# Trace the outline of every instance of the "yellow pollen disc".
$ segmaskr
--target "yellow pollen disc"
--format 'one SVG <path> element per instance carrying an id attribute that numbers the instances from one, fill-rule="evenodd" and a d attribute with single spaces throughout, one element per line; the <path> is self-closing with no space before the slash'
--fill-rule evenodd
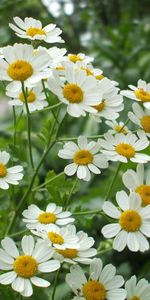
<path id="1" fill-rule="evenodd" d="M 0 164 L 0 178 L 2 178 L 6 176 L 7 174 L 7 169 L 5 165 L 1 163 Z"/>
<path id="2" fill-rule="evenodd" d="M 140 194 L 142 201 L 142 206 L 145 206 L 150 204 L 150 186 L 146 185 L 140 185 L 142 186 L 138 186 L 135 191 Z"/>
<path id="3" fill-rule="evenodd" d="M 122 143 L 120 144 L 118 144 L 115 149 L 117 153 L 127 158 L 131 158 L 134 157 L 135 153 L 135 149 L 133 148 L 134 147 L 128 144 Z"/>
<path id="4" fill-rule="evenodd" d="M 31 27 L 27 29 L 26 32 L 27 35 L 33 37 L 36 35 L 46 35 L 46 34 L 45 30 L 38 28 Z"/>
<path id="5" fill-rule="evenodd" d="M 56 249 L 56 252 L 60 254 L 65 258 L 68 258 L 72 259 L 77 257 L 77 253 L 78 253 L 76 249 L 67 249 L 63 250 L 59 249 Z"/>
<path id="6" fill-rule="evenodd" d="M 116 132 L 120 133 L 127 134 L 127 132 L 125 128 L 122 128 L 124 127 L 120 125 L 116 125 L 114 129 L 115 129 Z"/>
<path id="7" fill-rule="evenodd" d="M 47 234 L 50 241 L 54 244 L 58 244 L 62 245 L 64 242 L 64 238 L 60 235 L 54 232 L 48 232 L 48 234 Z"/>
<path id="8" fill-rule="evenodd" d="M 120 226 L 126 231 L 131 232 L 133 232 L 138 231 L 141 225 L 142 221 L 141 217 L 137 211 L 133 210 L 126 210 L 128 211 L 124 211 L 121 215 L 119 221 Z"/>
<path id="9" fill-rule="evenodd" d="M 101 103 L 95 106 L 92 106 L 99 112 L 103 111 L 106 105 L 105 106 L 105 102 L 104 99 Z"/>
<path id="10" fill-rule="evenodd" d="M 136 296 L 133 296 L 131 300 L 140 300 L 142 299 Z"/>
<path id="11" fill-rule="evenodd" d="M 27 102 L 30 103 L 34 102 L 36 100 L 36 96 L 34 92 L 33 91 L 29 91 L 27 97 Z M 23 93 L 20 93 L 19 98 L 22 102 L 25 102 L 25 99 Z"/>
<path id="12" fill-rule="evenodd" d="M 62 66 L 59 66 L 54 69 L 58 70 L 62 70 L 66 69 Z"/>
<path id="13" fill-rule="evenodd" d="M 74 63 L 76 63 L 78 61 L 82 61 L 82 60 L 79 55 L 73 54 L 69 54 L 68 56 L 69 60 L 73 62 Z"/>
<path id="14" fill-rule="evenodd" d="M 13 80 L 24 81 L 30 77 L 33 73 L 33 69 L 31 64 L 28 62 L 23 60 L 19 60 L 15 62 L 10 64 L 7 71 L 8 74 Z"/>
<path id="15" fill-rule="evenodd" d="M 143 128 L 146 133 L 150 133 L 150 116 L 143 116 L 140 121 Z"/>
<path id="16" fill-rule="evenodd" d="M 85 71 L 86 71 L 87 76 L 93 75 L 93 73 L 90 69 L 82 67 L 81 69 Z"/>
<path id="17" fill-rule="evenodd" d="M 86 300 L 105 300 L 106 292 L 104 285 L 99 282 L 95 280 L 91 280 L 84 284 L 83 289 L 83 294 Z"/>
<path id="18" fill-rule="evenodd" d="M 14 271 L 20 276 L 24 278 L 29 278 L 35 276 L 35 275 L 37 271 L 37 264 L 36 260 L 32 257 L 27 255 L 23 255 L 18 257 L 17 258 L 14 262 Z"/>
<path id="19" fill-rule="evenodd" d="M 43 212 L 45 213 L 41 213 L 38 217 L 38 221 L 43 224 L 48 224 L 55 223 L 57 218 L 56 219 L 56 215 L 53 213 L 47 212 Z"/>
<path id="20" fill-rule="evenodd" d="M 93 155 L 87 150 L 79 150 L 79 151 L 75 153 L 74 158 L 73 157 L 74 163 L 76 163 L 78 165 L 87 165 L 91 163 L 92 163 L 93 159 Z"/>
<path id="21" fill-rule="evenodd" d="M 71 84 L 73 83 L 69 84 L 69 83 L 65 85 L 63 92 L 64 97 L 71 103 L 81 103 L 83 100 L 83 92 L 79 86 L 75 84 Z"/>
<path id="22" fill-rule="evenodd" d="M 142 89 L 138 89 L 134 92 L 136 96 L 136 97 L 142 101 L 143 102 L 150 102 L 150 93 L 149 93 Z"/>
<path id="23" fill-rule="evenodd" d="M 105 76 L 101 74 L 102 75 L 97 75 L 94 77 L 98 80 L 102 80 Z"/>

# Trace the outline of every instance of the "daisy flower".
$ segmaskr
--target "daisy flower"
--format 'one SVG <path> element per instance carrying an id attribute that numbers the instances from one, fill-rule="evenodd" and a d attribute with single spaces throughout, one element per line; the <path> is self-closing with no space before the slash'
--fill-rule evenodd
<path id="1" fill-rule="evenodd" d="M 131 169 L 128 170 L 124 173 L 122 178 L 123 180 L 124 185 L 131 191 L 138 193 L 141 197 L 142 201 L 142 206 L 146 206 L 146 205 L 150 204 L 150 169 L 147 174 L 146 180 L 144 180 L 144 168 L 143 164 L 138 164 L 136 170 L 137 171 L 135 171 Z"/>
<path id="2" fill-rule="evenodd" d="M 130 251 L 136 252 L 139 251 L 143 252 L 149 249 L 149 244 L 146 237 L 150 237 L 150 204 L 144 208 L 141 205 L 141 197 L 136 193 L 132 192 L 129 196 L 123 191 L 121 191 L 116 193 L 116 200 L 119 208 L 109 202 L 105 202 L 103 206 L 104 213 L 110 217 L 118 220 L 118 223 L 112 223 L 107 225 L 102 228 L 102 233 L 105 238 L 111 238 L 115 237 L 113 244 L 113 248 L 118 251 L 123 251 L 126 246 L 126 244 Z"/>
<path id="3" fill-rule="evenodd" d="M 7 237 L 3 239 L 1 243 L 3 248 L 0 249 L 0 270 L 8 271 L 1 275 L 0 276 L 0 283 L 6 285 L 11 284 L 12 289 L 18 292 L 25 297 L 30 297 L 33 293 L 32 284 L 39 287 L 48 287 L 51 283 L 37 276 L 38 273 L 49 273 L 55 271 L 60 268 L 60 264 L 58 260 L 51 259 L 53 255 L 53 250 L 48 247 L 45 243 L 35 243 L 33 236 L 24 236 L 21 242 L 22 250 L 20 254 L 13 240 Z"/>
<path id="4" fill-rule="evenodd" d="M 98 87 L 102 96 L 102 97 L 99 101 L 98 105 L 94 106 L 95 110 L 96 108 L 96 113 L 94 113 L 90 114 L 90 117 L 95 121 L 100 123 L 102 121 L 101 118 L 104 118 L 109 120 L 113 120 L 118 118 L 119 116 L 119 112 L 123 110 L 124 106 L 123 102 L 123 98 L 122 95 L 118 94 L 119 90 L 120 89 L 116 88 L 108 78 L 101 79 L 103 80 L 98 81 Z"/>
<path id="5" fill-rule="evenodd" d="M 148 281 L 144 279 L 142 279 L 137 282 L 137 279 L 135 275 L 134 275 L 126 282 L 125 287 L 125 288 L 127 292 L 127 300 L 149 300 L 150 298 L 150 285 Z"/>
<path id="6" fill-rule="evenodd" d="M 138 163 L 145 163 L 150 160 L 150 156 L 143 153 L 137 153 L 140 151 L 148 147 L 149 143 L 148 139 L 144 136 L 142 136 L 138 138 L 135 134 L 129 133 L 126 135 L 122 134 L 124 133 L 119 133 L 114 136 L 110 133 L 106 133 L 105 135 L 104 133 L 104 139 L 100 139 L 98 140 L 99 144 L 103 149 L 100 151 L 106 155 L 107 155 L 108 159 L 112 161 L 119 161 L 125 163 L 127 163 L 129 159 L 133 162 Z"/>
<path id="7" fill-rule="evenodd" d="M 52 47 L 48 49 L 40 46 L 39 48 L 38 46 L 38 50 L 44 50 L 44 48 L 47 53 L 48 53 L 49 57 L 49 66 L 52 68 L 57 68 L 65 58 L 65 55 L 67 51 L 65 48 Z"/>
<path id="8" fill-rule="evenodd" d="M 91 261 L 90 267 L 90 271 L 89 269 L 90 275 L 88 279 L 87 279 L 83 271 L 80 266 L 76 265 L 71 266 L 70 271 L 66 276 L 66 281 L 76 295 L 77 296 L 72 299 L 77 300 L 87 300 L 91 299 L 96 300 L 124 300 L 126 297 L 126 292 L 124 288 L 119 288 L 124 284 L 124 280 L 122 276 L 116 274 L 116 268 L 112 264 L 106 265 L 103 269 L 103 264 L 101 259 L 96 258 Z"/>
<path id="9" fill-rule="evenodd" d="M 75 54 L 71 53 L 67 55 L 66 60 L 67 61 L 71 61 L 73 63 L 82 62 L 86 64 L 88 64 L 94 61 L 94 58 L 89 56 L 84 55 L 86 54 L 81 53 Z"/>
<path id="10" fill-rule="evenodd" d="M 18 165 L 8 168 L 6 166 L 10 158 L 10 154 L 5 151 L 0 151 L 0 188 L 5 190 L 9 188 L 9 184 L 16 185 L 18 185 L 20 180 L 23 178 L 23 173 L 22 175 L 23 167 L 19 165 Z"/>
<path id="11" fill-rule="evenodd" d="M 145 133 L 149 138 L 150 136 L 150 110 L 146 109 L 143 109 L 139 104 L 135 103 L 132 106 L 133 112 L 129 112 L 128 115 L 131 121 L 140 127 Z"/>
<path id="12" fill-rule="evenodd" d="M 120 93 L 128 98 L 138 101 L 139 101 L 143 104 L 145 108 L 150 109 L 150 83 L 147 84 L 146 82 L 140 79 L 139 79 L 137 83 L 137 87 L 132 85 L 129 85 L 129 88 L 132 90 L 124 90 Z"/>
<path id="13" fill-rule="evenodd" d="M 12 46 L 8 46 L 3 49 L 3 51 L 4 59 L 0 59 L 0 80 L 3 80 L 10 81 L 9 88 L 10 89 L 12 90 L 21 88 L 21 83 L 24 82 L 26 86 L 37 83 L 37 82 L 41 81 L 42 78 L 45 78 L 45 74 L 43 70 L 49 65 L 49 55 L 44 51 L 37 51 L 35 52 L 33 47 L 31 45 L 23 44 L 15 44 Z"/>
<path id="14" fill-rule="evenodd" d="M 88 112 L 96 112 L 96 108 L 91 107 L 98 104 L 101 99 L 100 90 L 97 86 L 97 80 L 92 76 L 87 76 L 86 71 L 80 69 L 78 70 L 74 67 L 72 67 L 72 64 L 65 63 L 63 64 L 64 68 L 64 72 L 65 80 L 62 80 L 56 75 L 48 79 L 48 87 L 53 93 L 57 95 L 60 101 L 67 105 L 67 111 L 71 116 L 76 117 L 85 116 L 87 111 Z"/>
<path id="15" fill-rule="evenodd" d="M 91 177 L 91 172 L 95 174 L 99 174 L 101 173 L 100 168 L 107 168 L 108 166 L 108 161 L 105 155 L 101 154 L 96 154 L 99 152 L 99 148 L 100 148 L 97 142 L 92 141 L 88 143 L 87 138 L 84 136 L 80 136 L 79 138 L 78 136 L 77 144 L 73 142 L 69 142 L 65 143 L 64 148 L 60 150 L 59 149 L 58 156 L 64 159 L 72 159 L 73 163 L 70 164 L 65 167 L 64 171 L 68 176 L 72 176 L 73 175 L 77 172 L 77 177 L 86 181 L 89 181 Z"/>
<path id="16" fill-rule="evenodd" d="M 126 127 L 124 123 L 120 121 L 121 122 L 118 122 L 115 120 L 112 121 L 108 121 L 104 122 L 112 129 L 109 129 L 108 132 L 112 134 L 121 133 L 125 134 L 129 133 L 129 130 L 127 126 Z"/>
<path id="17" fill-rule="evenodd" d="M 42 25 L 41 21 L 35 19 L 31 17 L 26 17 L 24 20 L 24 22 L 21 18 L 17 17 L 14 17 L 13 19 L 16 25 L 9 23 L 9 27 L 14 31 L 15 31 L 16 35 L 22 38 L 33 40 L 40 40 L 44 41 L 48 43 L 55 43 L 57 42 L 62 43 L 64 42 L 60 36 L 60 35 L 62 32 L 63 31 L 56 27 L 56 24 L 50 24 L 44 27 Z"/>
<path id="18" fill-rule="evenodd" d="M 58 259 L 61 262 L 66 262 L 72 264 L 80 263 L 85 264 L 90 264 L 91 262 L 91 257 L 95 256 L 97 253 L 96 249 L 92 247 L 95 242 L 93 238 L 88 236 L 85 232 L 81 231 L 80 231 L 76 233 L 76 229 L 74 225 L 70 225 L 69 227 L 70 231 L 74 234 L 77 234 L 78 240 L 78 248 L 66 248 L 65 250 L 59 249 L 57 249 L 55 255 L 54 253 L 54 258 Z"/>
<path id="19" fill-rule="evenodd" d="M 45 92 L 44 94 L 42 85 L 38 85 L 30 89 L 29 87 L 27 90 L 27 100 L 29 111 L 32 112 L 36 110 L 40 110 L 47 106 L 49 102 L 45 101 Z M 11 100 L 7 103 L 12 106 L 22 106 L 25 113 L 26 113 L 25 97 L 21 89 L 17 91 L 14 91 L 6 88 L 6 95 L 9 97 L 13 98 L 13 100 Z"/>
<path id="20" fill-rule="evenodd" d="M 103 74 L 102 76 L 103 71 L 101 69 L 95 68 L 92 66 L 92 64 L 87 65 L 85 62 L 80 61 L 76 63 L 76 68 L 81 68 L 79 69 L 85 70 L 88 76 L 93 76 L 98 80 L 100 80 L 104 78 Z"/>
<path id="21" fill-rule="evenodd" d="M 47 205 L 46 210 L 47 211 L 44 211 L 40 209 L 35 205 L 33 204 L 28 207 L 28 209 L 24 210 L 22 214 L 24 218 L 23 221 L 28 224 L 25 226 L 31 230 L 35 229 L 36 230 L 49 230 L 49 228 L 51 228 L 52 223 L 56 227 L 63 226 L 68 224 L 74 222 L 74 218 L 71 217 L 72 214 L 68 211 L 63 212 L 62 209 L 62 207 L 58 206 L 57 207 L 55 203 L 51 203 Z"/>

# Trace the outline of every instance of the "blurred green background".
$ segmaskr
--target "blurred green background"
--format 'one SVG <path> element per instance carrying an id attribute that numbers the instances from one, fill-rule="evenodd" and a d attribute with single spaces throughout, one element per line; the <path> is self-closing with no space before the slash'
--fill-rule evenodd
<path id="1" fill-rule="evenodd" d="M 150 75 L 150 5 L 149 0 L 144 0 L 140 1 L 136 0 L 71 0 L 41 0 L 0 0 L 0 47 L 17 42 L 27 42 L 16 37 L 13 31 L 9 29 L 8 23 L 11 22 L 14 16 L 18 16 L 22 18 L 30 16 L 41 20 L 44 25 L 51 23 L 56 23 L 63 31 L 62 35 L 66 43 L 57 47 L 66 47 L 68 51 L 74 53 L 82 52 L 95 57 L 94 65 L 104 71 L 104 74 L 110 78 L 119 82 L 120 88 L 125 89 L 129 83 L 134 85 L 139 78 L 149 81 Z M 31 177 L 31 169 L 27 165 L 26 122 L 25 117 L 22 118 L 17 129 L 17 144 L 14 148 L 13 141 L 13 132 L 14 128 L 11 109 L 8 110 L 7 101 L 5 98 L 3 85 L 1 85 L 0 106 L 0 148 L 6 150 L 12 154 L 15 162 L 23 164 L 25 171 L 25 176 L 20 188 L 15 188 L 15 198 L 12 205 L 12 192 L 1 191 L 0 196 L 0 231 L 2 235 L 10 216 L 8 213 L 12 207 L 16 205 L 29 182 Z M 101 176 L 94 177 L 90 183 L 79 184 L 80 191 L 71 199 L 75 210 L 84 210 L 100 208 L 109 185 L 116 168 L 116 163 L 110 165 L 109 170 L 104 171 Z M 121 254 L 111 251 L 101 256 L 104 261 L 115 264 L 118 271 L 128 279 L 132 273 L 140 277 L 144 276 L 150 280 L 150 257 L 149 253 L 143 254 L 133 253 L 126 250 Z M 48 135 L 54 118 L 48 113 L 42 114 L 38 113 L 32 116 L 32 139 L 35 162 L 38 162 L 43 150 L 43 141 L 37 132 Z M 77 136 L 82 133 L 89 135 L 100 134 L 109 129 L 104 125 L 99 125 L 91 123 L 88 118 L 81 118 L 76 120 L 68 116 L 61 130 L 61 136 Z M 101 216 L 93 216 L 77 217 L 76 223 L 78 230 L 83 229 L 96 239 L 96 247 L 102 239 L 100 231 L 105 221 Z M 60 204 L 64 195 L 62 179 L 56 182 L 56 186 L 50 185 L 43 191 L 34 195 L 37 205 L 44 208 L 49 201 L 54 201 Z M 54 169 L 56 173 L 62 171 L 66 163 L 57 157 L 58 149 L 62 148 L 62 143 L 58 143 L 54 149 L 49 155 L 40 171 L 40 183 L 44 180 L 48 171 Z M 66 287 L 64 283 L 64 274 L 61 274 L 60 283 L 56 296 L 56 300 L 70 300 L 72 296 L 67 294 Z M 133 164 L 123 166 L 113 190 L 111 199 L 115 201 L 115 192 L 124 188 L 121 177 L 126 168 L 136 168 Z M 4 287 L 0 287 L 0 299 L 21 299 L 8 288 Z M 45 291 L 41 290 L 37 290 L 31 299 L 40 299 L 50 300 L 50 293 L 49 289 Z M 125 99 L 125 109 L 122 113 L 122 119 L 126 120 L 127 117 L 126 112 L 130 109 L 132 101 Z M 25 227 L 19 220 L 15 230 L 17 231 Z M 52 96 L 51 103 L 55 103 L 56 99 Z M 32 202 L 32 197 L 29 197 L 28 203 Z M 67 183 L 68 191 L 71 183 Z M 130 122 L 129 127 L 134 128 Z M 53 176 L 50 172 L 48 177 Z"/>

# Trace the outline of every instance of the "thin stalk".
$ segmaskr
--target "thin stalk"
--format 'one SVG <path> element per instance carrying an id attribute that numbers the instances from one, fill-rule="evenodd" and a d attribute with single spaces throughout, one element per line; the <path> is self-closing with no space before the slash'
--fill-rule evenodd
<path id="1" fill-rule="evenodd" d="M 56 299 L 55 298 L 55 296 L 57 284 L 58 279 L 62 268 L 62 265 L 58 270 L 56 274 L 54 284 L 53 291 L 51 299 L 52 300 Z"/>
<path id="2" fill-rule="evenodd" d="M 58 178 L 65 173 L 63 172 L 62 172 L 58 174 L 57 175 L 50 179 L 38 186 L 32 189 L 32 192 L 36 191 L 40 189 L 44 186 L 48 184 L 54 180 Z"/>
<path id="3" fill-rule="evenodd" d="M 103 254 L 112 250 L 113 249 L 112 246 L 111 247 L 103 250 L 98 251 L 96 255 L 98 255 Z"/>
<path id="4" fill-rule="evenodd" d="M 103 215 L 104 214 L 102 210 L 93 210 L 89 211 L 85 211 L 77 212 L 72 213 L 72 215 L 77 216 L 84 215 L 97 214 L 102 214 Z"/>
<path id="5" fill-rule="evenodd" d="M 111 191 L 115 182 L 119 172 L 122 165 L 121 161 L 120 163 L 119 163 L 113 178 L 109 187 L 106 195 L 104 201 L 108 201 Z"/>
<path id="6" fill-rule="evenodd" d="M 44 80 L 42 78 L 42 82 L 43 90 L 45 94 L 47 102 L 49 103 L 49 99 L 46 89 Z M 56 115 L 55 114 L 55 113 L 52 109 L 51 111 L 57 123 L 59 124 L 59 122 Z"/>
<path id="7" fill-rule="evenodd" d="M 123 126 L 120 128 L 119 133 L 121 133 L 124 128 L 128 123 L 130 120 L 128 117 L 127 119 Z"/>
<path id="8" fill-rule="evenodd" d="M 17 237 L 29 232 L 29 230 L 28 229 L 24 229 L 24 230 L 19 231 L 9 235 L 9 237 Z"/>
<path id="9" fill-rule="evenodd" d="M 76 187 L 78 182 L 78 178 L 77 177 L 73 185 L 68 197 L 66 201 L 65 202 L 64 209 L 67 209 L 68 206 L 72 195 Z"/>
<path id="10" fill-rule="evenodd" d="M 61 105 L 63 104 L 60 102 L 51 106 L 45 107 L 47 108 L 41 109 L 39 112 L 38 110 L 31 113 L 33 114 L 31 115 L 39 113 L 40 111 L 40 113 L 46 111 L 51 110 L 60 106 Z"/>
<path id="11" fill-rule="evenodd" d="M 79 138 L 77 137 L 67 137 L 65 138 L 59 138 L 58 141 L 71 141 L 76 140 Z M 92 136 L 87 136 L 88 139 L 96 139 L 104 136 L 102 135 L 94 135 Z"/>
<path id="12" fill-rule="evenodd" d="M 14 131 L 13 142 L 15 147 L 16 145 L 16 126 L 17 128 L 16 124 L 17 126 L 17 121 L 15 108 L 13 105 L 13 112 L 14 126 Z"/>

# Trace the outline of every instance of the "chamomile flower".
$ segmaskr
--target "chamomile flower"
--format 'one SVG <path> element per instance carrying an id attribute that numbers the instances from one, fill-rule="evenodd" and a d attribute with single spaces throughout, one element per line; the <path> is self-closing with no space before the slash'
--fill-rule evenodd
<path id="1" fill-rule="evenodd" d="M 77 172 L 77 177 L 86 181 L 89 181 L 91 177 L 91 172 L 95 174 L 99 174 L 101 173 L 100 169 L 107 168 L 108 166 L 108 161 L 105 155 L 101 154 L 96 154 L 99 152 L 99 148 L 100 148 L 97 142 L 92 141 L 88 143 L 87 138 L 84 136 L 80 136 L 77 141 L 77 144 L 73 142 L 69 142 L 65 143 L 63 149 L 59 150 L 58 156 L 64 159 L 70 159 L 74 162 L 70 164 L 65 167 L 64 171 L 68 176 L 72 176 L 73 175 Z"/>
<path id="2" fill-rule="evenodd" d="M 66 60 L 67 61 L 71 61 L 73 63 L 82 62 L 86 64 L 88 64 L 94 61 L 94 58 L 86 55 L 84 53 L 80 53 L 76 54 L 71 53 L 67 55 Z"/>
<path id="3" fill-rule="evenodd" d="M 119 91 L 119 89 L 112 84 L 111 80 L 107 79 L 109 78 L 104 78 L 98 82 L 98 86 L 100 90 L 102 97 L 99 101 L 98 105 L 94 106 L 96 110 L 96 113 L 94 113 L 90 114 L 90 117 L 95 121 L 100 123 L 101 121 L 102 123 L 102 118 L 104 118 L 110 120 L 114 120 L 118 118 L 119 116 L 119 112 L 123 110 L 124 106 L 123 101 L 123 96 L 118 93 Z"/>
<path id="4" fill-rule="evenodd" d="M 150 205 L 143 208 L 141 205 L 141 197 L 136 193 L 132 192 L 129 196 L 123 191 L 121 191 L 116 193 L 116 200 L 119 208 L 110 202 L 105 202 L 103 206 L 104 213 L 110 217 L 118 220 L 117 223 L 113 223 L 106 225 L 102 228 L 102 233 L 105 238 L 111 238 L 115 237 L 113 244 L 113 248 L 118 251 L 123 251 L 126 246 L 128 247 L 130 251 L 136 252 L 139 251 L 143 252 L 149 249 L 149 244 L 146 237 L 150 237 Z"/>
<path id="5" fill-rule="evenodd" d="M 101 259 L 94 258 L 90 265 L 90 271 L 89 269 L 90 275 L 88 279 L 87 279 L 83 271 L 80 266 L 76 265 L 71 266 L 70 271 L 66 276 L 66 281 L 75 294 L 77 296 L 72 299 L 79 300 L 124 300 L 126 297 L 126 290 L 120 287 L 124 284 L 124 280 L 122 276 L 116 274 L 116 268 L 112 264 L 106 265 L 103 269 L 103 264 Z"/>
<path id="6" fill-rule="evenodd" d="M 106 133 L 105 135 L 104 133 L 104 139 L 99 139 L 99 145 L 104 149 L 101 149 L 101 152 L 105 154 L 108 158 L 109 160 L 114 161 L 122 161 L 120 162 L 127 163 L 129 159 L 133 162 L 138 163 L 145 163 L 150 160 L 150 156 L 146 154 L 138 152 L 142 150 L 149 146 L 149 142 L 147 138 L 146 137 L 142 135 L 138 138 L 135 134 L 129 133 L 125 135 L 123 133 L 119 133 L 114 136 L 110 133 Z"/>
<path id="7" fill-rule="evenodd" d="M 144 168 L 143 164 L 138 164 L 136 170 L 137 171 L 135 171 L 131 169 L 128 170 L 124 173 L 122 178 L 123 180 L 124 185 L 131 191 L 138 193 L 141 197 L 142 201 L 142 206 L 145 206 L 150 204 L 150 172 L 149 170 L 146 177 L 146 181 L 144 178 Z"/>
<path id="8" fill-rule="evenodd" d="M 45 101 L 45 94 L 43 91 L 42 85 L 38 85 L 30 89 L 29 87 L 27 90 L 27 100 L 29 111 L 32 112 L 36 110 L 40 110 L 47 106 L 49 102 Z M 25 113 L 26 111 L 25 98 L 23 93 L 21 89 L 17 91 L 14 91 L 6 88 L 6 95 L 9 97 L 13 98 L 13 100 L 11 100 L 7 103 L 12 106 L 22 106 Z"/>
<path id="9" fill-rule="evenodd" d="M 24 44 L 15 44 L 12 46 L 8 46 L 3 49 L 3 51 L 4 59 L 0 59 L 0 80 L 3 80 L 10 81 L 9 88 L 10 89 L 12 90 L 21 88 L 21 83 L 24 82 L 26 86 L 40 82 L 42 78 L 45 78 L 45 74 L 43 70 L 49 65 L 49 55 L 44 51 L 38 51 L 34 52 L 34 48 L 30 45 Z"/>
<path id="10" fill-rule="evenodd" d="M 71 116 L 76 117 L 85 116 L 87 111 L 88 112 L 96 112 L 96 110 L 93 106 L 98 104 L 101 99 L 100 90 L 97 86 L 97 80 L 92 76 L 87 76 L 86 71 L 80 69 L 78 70 L 67 63 L 63 63 L 65 80 L 61 80 L 58 76 L 54 76 L 48 79 L 48 87 L 53 93 L 57 95 L 60 101 L 67 105 L 67 111 Z"/>
<path id="11" fill-rule="evenodd" d="M 127 300 L 149 300 L 150 298 L 150 285 L 148 281 L 144 279 L 142 279 L 137 282 L 137 279 L 135 275 L 134 275 L 126 282 L 125 287 L 125 288 L 127 292 Z"/>
<path id="12" fill-rule="evenodd" d="M 111 121 L 107 121 L 105 122 L 111 129 L 108 130 L 108 132 L 112 134 L 120 133 L 127 134 L 129 131 L 128 127 L 127 126 L 126 127 L 124 123 L 120 121 L 121 122 L 118 122 L 115 120 Z"/>
<path id="13" fill-rule="evenodd" d="M 78 248 L 67 248 L 63 250 L 61 249 L 56 249 L 54 256 L 54 258 L 58 259 L 61 262 L 66 262 L 72 264 L 80 263 L 85 264 L 90 264 L 91 262 L 91 258 L 97 254 L 97 252 L 95 248 L 92 248 L 92 245 L 93 247 L 95 241 L 94 240 L 92 237 L 88 237 L 88 236 L 85 232 L 81 231 L 80 231 L 76 233 L 76 229 L 74 225 L 70 225 L 69 228 L 72 234 L 77 234 L 78 240 Z"/>
<path id="14" fill-rule="evenodd" d="M 135 103 L 132 106 L 133 112 L 129 112 L 128 115 L 131 121 L 140 127 L 145 133 L 149 138 L 150 136 L 150 110 L 146 109 L 143 109 L 139 104 Z"/>
<path id="15" fill-rule="evenodd" d="M 80 61 L 76 63 L 76 68 L 81 68 L 79 69 L 85 70 L 88 76 L 93 76 L 98 80 L 102 80 L 104 77 L 102 73 L 104 72 L 101 69 L 95 68 L 92 66 L 92 64 L 87 65 L 85 62 Z"/>
<path id="16" fill-rule="evenodd" d="M 62 212 L 62 207 L 58 206 L 57 207 L 55 203 L 51 203 L 47 205 L 46 210 L 47 211 L 44 211 L 38 208 L 39 207 L 33 204 L 28 207 L 28 209 L 24 210 L 22 214 L 24 218 L 23 220 L 26 224 L 27 223 L 26 227 L 31 230 L 35 229 L 36 230 L 49 230 L 50 227 L 51 229 L 51 225 L 55 225 L 55 227 L 63 226 L 68 224 L 74 222 L 74 218 L 71 217 L 72 214 L 68 211 Z"/>
<path id="17" fill-rule="evenodd" d="M 146 82 L 140 79 L 139 79 L 137 83 L 137 86 L 129 85 L 129 88 L 132 90 L 124 90 L 120 93 L 128 98 L 138 101 L 139 101 L 143 104 L 145 108 L 150 109 L 150 83 L 147 84 Z"/>
<path id="18" fill-rule="evenodd" d="M 33 293 L 32 284 L 39 287 L 48 287 L 50 284 L 50 282 L 41 278 L 36 275 L 39 273 L 49 273 L 55 271 L 60 268 L 60 261 L 51 259 L 53 255 L 53 250 L 48 247 L 46 243 L 35 243 L 33 236 L 24 236 L 21 242 L 22 250 L 20 254 L 14 242 L 11 238 L 6 237 L 1 243 L 3 248 L 0 249 L 0 270 L 8 271 L 0 275 L 0 283 L 4 285 L 11 284 L 12 289 L 18 292 L 25 297 L 30 297 Z"/>
<path id="19" fill-rule="evenodd" d="M 17 17 L 14 17 L 13 19 L 16 25 L 9 23 L 9 27 L 14 31 L 15 31 L 16 35 L 22 38 L 33 40 L 42 40 L 48 43 L 58 43 L 56 42 L 62 43 L 64 42 L 60 36 L 60 35 L 62 32 L 63 31 L 56 27 L 56 24 L 50 24 L 44 27 L 42 25 L 41 21 L 35 19 L 30 17 L 26 17 L 24 20 L 24 22 L 21 18 Z"/>
<path id="20" fill-rule="evenodd" d="M 56 68 L 60 66 L 61 62 L 63 62 L 65 58 L 65 55 L 67 51 L 65 48 L 52 47 L 48 49 L 45 48 L 45 51 L 48 53 L 49 57 L 49 65 L 52 69 Z M 37 49 L 41 50 L 45 47 L 40 47 Z"/>
<path id="21" fill-rule="evenodd" d="M 5 190 L 9 188 L 9 184 L 16 185 L 18 185 L 20 180 L 23 178 L 23 173 L 22 175 L 23 167 L 19 165 L 18 165 L 8 168 L 7 169 L 7 164 L 10 158 L 10 154 L 5 151 L 0 151 L 0 188 Z"/>

